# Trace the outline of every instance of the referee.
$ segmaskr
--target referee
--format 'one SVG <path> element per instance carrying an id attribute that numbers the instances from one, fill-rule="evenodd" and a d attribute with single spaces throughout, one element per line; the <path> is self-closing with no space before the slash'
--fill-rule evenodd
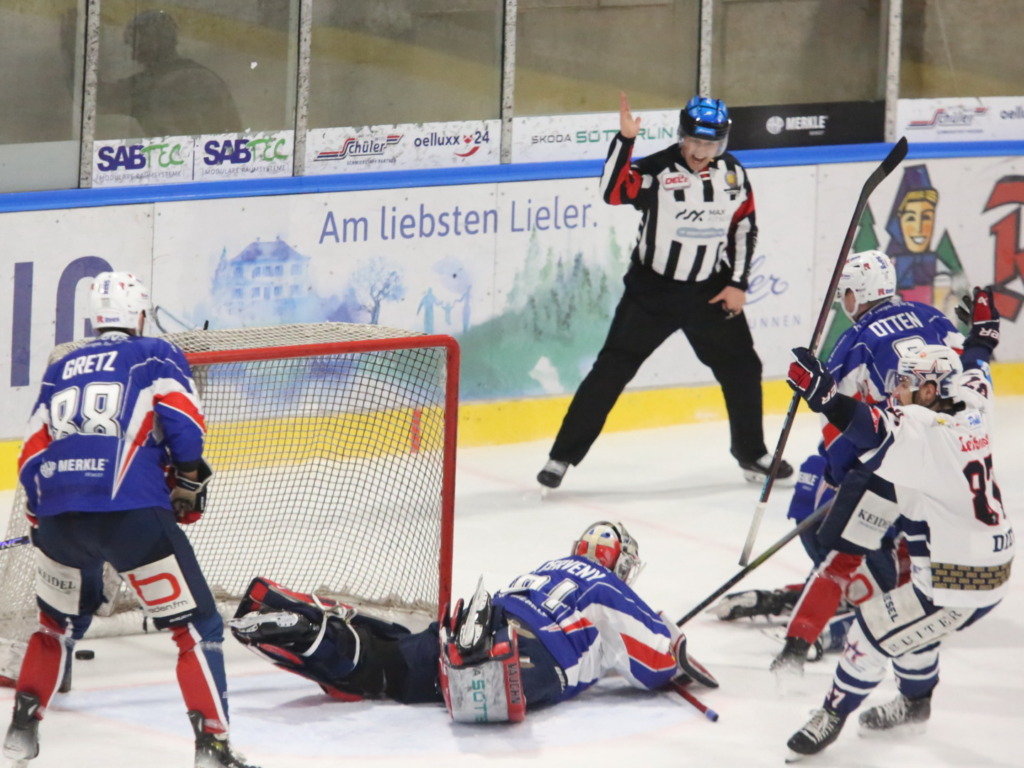
<path id="1" fill-rule="evenodd" d="M 749 481 L 762 482 L 772 463 L 763 438 L 761 377 L 762 367 L 747 323 L 742 314 L 757 232 L 753 193 L 745 168 L 725 150 L 731 121 L 723 101 L 694 96 L 680 113 L 679 142 L 635 163 L 630 156 L 642 120 L 632 114 L 625 93 L 620 94 L 620 131 L 612 141 L 601 179 L 604 202 L 613 205 L 629 204 L 642 212 L 639 234 L 624 281 L 625 287 L 602 350 L 574 396 L 538 481 L 549 488 L 558 488 L 569 465 L 578 465 L 600 433 L 616 400 L 642 364 L 672 333 L 682 329 L 699 360 L 709 367 L 722 389 L 730 424 L 731 452 Z M 781 460 L 776 478 L 790 478 L 792 466 Z"/>

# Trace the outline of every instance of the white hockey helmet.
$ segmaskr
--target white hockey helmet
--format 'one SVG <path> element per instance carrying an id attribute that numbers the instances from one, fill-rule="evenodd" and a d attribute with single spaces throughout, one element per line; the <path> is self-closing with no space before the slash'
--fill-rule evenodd
<path id="1" fill-rule="evenodd" d="M 921 345 L 900 353 L 896 369 L 888 375 L 887 388 L 890 393 L 902 382 L 906 382 L 911 391 L 917 391 L 924 382 L 932 382 L 937 385 L 939 397 L 945 399 L 958 399 L 959 391 L 959 381 L 963 368 L 960 356 L 954 349 L 941 345 Z"/>
<path id="2" fill-rule="evenodd" d="M 604 521 L 600 521 L 590 525 L 573 545 L 572 554 L 580 556 L 606 567 L 627 584 L 635 580 L 643 567 L 643 562 L 639 559 L 637 542 L 628 532 L 623 524 Z"/>
<path id="3" fill-rule="evenodd" d="M 893 296 L 896 292 L 896 278 L 895 269 L 889 256 L 879 250 L 867 250 L 850 255 L 842 271 L 837 287 L 835 300 L 846 310 L 843 300 L 847 290 L 853 291 L 857 304 L 853 315 L 847 314 L 853 319 L 859 308 L 866 304 Z"/>
<path id="4" fill-rule="evenodd" d="M 151 308 L 149 290 L 133 274 L 126 272 L 103 272 L 95 277 L 90 287 L 89 294 L 90 318 L 94 329 L 98 331 L 112 328 L 125 329 L 136 331 L 140 328 L 140 313 L 144 312 L 148 314 Z"/>

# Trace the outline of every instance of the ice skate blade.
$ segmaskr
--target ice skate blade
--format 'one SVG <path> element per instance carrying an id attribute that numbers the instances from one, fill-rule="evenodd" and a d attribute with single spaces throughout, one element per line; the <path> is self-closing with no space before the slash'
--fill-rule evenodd
<path id="1" fill-rule="evenodd" d="M 927 730 L 927 722 L 918 722 L 895 726 L 887 729 L 873 729 L 860 725 L 858 729 L 858 735 L 863 738 L 878 740 L 900 740 L 906 737 L 919 736 L 924 734 Z"/>
<path id="2" fill-rule="evenodd" d="M 811 755 L 805 755 L 795 752 L 791 750 L 787 750 L 787 753 L 785 759 L 785 764 L 790 764 L 800 762 L 805 758 L 813 756 Z"/>

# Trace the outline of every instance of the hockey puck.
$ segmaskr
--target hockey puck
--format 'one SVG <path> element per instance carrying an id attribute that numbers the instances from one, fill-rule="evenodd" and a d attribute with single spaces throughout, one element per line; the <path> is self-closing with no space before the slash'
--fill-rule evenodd
<path id="1" fill-rule="evenodd" d="M 74 654 L 76 660 L 91 660 L 95 658 L 95 653 L 93 650 L 83 649 L 81 650 L 76 650 Z"/>

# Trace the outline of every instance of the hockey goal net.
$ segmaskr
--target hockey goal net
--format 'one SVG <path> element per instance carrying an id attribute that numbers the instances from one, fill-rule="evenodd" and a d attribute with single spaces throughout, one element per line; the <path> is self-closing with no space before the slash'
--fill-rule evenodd
<path id="1" fill-rule="evenodd" d="M 186 352 L 206 417 L 207 437 L 204 455 L 214 471 L 206 512 L 199 522 L 184 527 L 224 614 L 231 613 L 252 577 L 265 576 L 296 590 L 332 597 L 387 615 L 408 614 L 410 625 L 435 619 L 450 596 L 459 351 L 454 339 L 368 325 L 325 323 L 225 330 L 190 331 L 165 336 Z M 0 551 L 0 672 L 0 677 L 16 677 L 25 642 L 37 624 L 32 546 L 19 546 Z M 133 596 L 113 574 L 107 603 L 85 637 L 138 632 L 145 624 Z M 28 534 L 23 491 L 18 488 L 6 539 Z M 73 342 L 53 350 L 51 361 L 82 342 Z"/>

